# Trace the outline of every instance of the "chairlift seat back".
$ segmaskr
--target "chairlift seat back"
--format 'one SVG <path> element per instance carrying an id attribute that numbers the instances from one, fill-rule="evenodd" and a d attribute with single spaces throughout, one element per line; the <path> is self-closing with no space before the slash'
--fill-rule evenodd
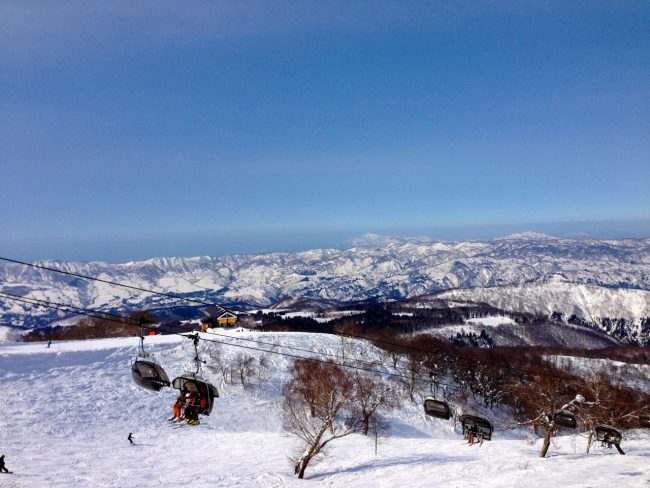
<path id="1" fill-rule="evenodd" d="M 142 356 L 138 356 L 131 366 L 132 380 L 139 386 L 150 391 L 159 391 L 164 387 L 170 386 L 169 378 L 163 368 L 153 360 Z"/>
<path id="2" fill-rule="evenodd" d="M 611 445 L 620 445 L 622 435 L 620 431 L 611 426 L 603 424 L 598 424 L 595 429 L 596 439 L 599 441 L 607 443 Z"/>
<path id="3" fill-rule="evenodd" d="M 462 425 L 464 435 L 470 433 L 482 436 L 484 440 L 491 440 L 491 436 L 493 432 L 492 424 L 486 419 L 480 416 L 468 415 L 462 415 L 459 419 Z"/>
<path id="4" fill-rule="evenodd" d="M 424 402 L 424 409 L 426 414 L 434 417 L 443 419 L 448 420 L 451 416 L 451 411 L 449 406 L 446 402 L 432 398 L 433 397 L 427 397 Z"/>
<path id="5" fill-rule="evenodd" d="M 561 410 L 556 412 L 553 417 L 555 424 L 561 426 L 569 428 L 577 428 L 577 420 L 575 414 L 567 410 Z"/>

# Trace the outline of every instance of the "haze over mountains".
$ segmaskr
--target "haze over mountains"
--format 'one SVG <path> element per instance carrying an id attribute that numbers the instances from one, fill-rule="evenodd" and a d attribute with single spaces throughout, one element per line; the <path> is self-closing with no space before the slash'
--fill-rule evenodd
<path id="1" fill-rule="evenodd" d="M 529 232 L 492 240 L 448 242 L 431 242 L 423 238 L 405 239 L 368 235 L 355 241 L 355 247 L 343 250 L 317 249 L 303 252 L 182 258 L 154 258 L 144 261 L 121 263 L 39 261 L 43 265 L 71 272 L 243 308 L 268 306 L 286 297 L 311 297 L 345 302 L 372 299 L 400 299 L 452 290 L 440 296 L 447 299 L 485 302 L 504 310 L 552 315 L 559 321 L 581 321 L 610 333 L 602 322 L 607 319 L 612 329 L 624 328 L 618 339 L 644 343 L 650 335 L 650 239 L 599 240 L 591 239 L 565 239 Z M 0 265 L 0 292 L 103 310 L 141 309 L 172 304 L 169 299 L 15 264 Z M 45 324 L 63 314 L 3 299 L 0 303 L 1 324 L 17 328 L 27 328 Z"/>

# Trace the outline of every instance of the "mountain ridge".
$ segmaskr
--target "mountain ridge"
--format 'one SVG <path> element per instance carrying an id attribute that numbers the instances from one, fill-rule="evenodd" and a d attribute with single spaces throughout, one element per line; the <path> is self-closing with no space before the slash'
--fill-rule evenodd
<path id="1" fill-rule="evenodd" d="M 615 289 L 650 290 L 650 238 L 613 240 L 548 238 L 528 234 L 521 237 L 483 241 L 388 242 L 376 247 L 355 247 L 347 249 L 315 249 L 299 252 L 234 255 L 219 257 L 157 257 L 146 260 L 114 264 L 98 261 L 85 263 L 69 261 L 38 261 L 41 265 L 154 290 L 177 294 L 226 305 L 235 303 L 247 306 L 269 306 L 286 297 L 311 297 L 337 301 L 357 301 L 371 299 L 401 299 L 453 289 L 488 288 L 529 283 L 553 281 Z M 171 300 L 82 279 L 15 264 L 0 265 L 0 291 L 29 297 L 102 310 L 119 310 L 169 305 Z M 0 318 L 3 324 L 15 327 L 33 327 L 62 316 L 2 299 L 0 303 Z M 612 310 L 609 318 L 623 318 L 626 311 Z"/>

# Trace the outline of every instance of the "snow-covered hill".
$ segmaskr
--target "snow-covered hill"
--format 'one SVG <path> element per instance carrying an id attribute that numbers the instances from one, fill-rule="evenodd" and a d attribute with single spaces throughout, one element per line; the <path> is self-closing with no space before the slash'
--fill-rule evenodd
<path id="1" fill-rule="evenodd" d="M 363 239 L 364 246 L 344 250 L 320 249 L 295 253 L 277 253 L 218 257 L 162 258 L 118 264 L 45 261 L 40 264 L 72 272 L 130 284 L 144 288 L 181 294 L 227 305 L 267 306 L 286 297 L 313 297 L 331 300 L 348 301 L 379 297 L 390 298 L 410 297 L 455 288 L 490 287 L 552 280 L 603 287 L 601 296 L 611 293 L 604 288 L 650 290 L 650 239 L 604 240 L 582 240 L 560 239 L 533 233 L 525 233 L 488 241 L 446 242 L 424 242 L 417 240 L 382 239 L 375 235 Z M 0 265 L 0 292 L 107 310 L 150 307 L 170 303 L 167 299 L 14 264 Z M 32 327 L 61 316 L 50 311 L 0 298 L 0 323 L 17 327 Z M 627 310 L 613 308 L 605 315 L 611 318 L 626 317 Z M 648 295 L 632 294 L 642 301 Z M 615 307 L 617 300 L 606 300 Z M 557 311 L 572 308 L 570 304 Z"/>
<path id="2" fill-rule="evenodd" d="M 436 295 L 435 298 L 463 302 L 474 302 L 485 303 L 506 311 L 525 311 L 546 316 L 567 323 L 586 324 L 622 341 L 645 344 L 650 344 L 650 292 L 642 290 L 617 289 L 575 284 L 554 280 L 550 282 L 527 283 L 509 286 L 489 287 L 446 291 Z"/>
<path id="3" fill-rule="evenodd" d="M 421 330 L 417 333 L 427 333 L 443 339 L 453 340 L 458 335 L 474 334 L 478 336 L 486 333 L 495 346 L 517 347 L 522 346 L 537 346 L 562 347 L 568 349 L 597 349 L 621 345 L 618 341 L 612 337 L 584 326 L 546 322 L 542 324 L 524 324 L 518 323 L 509 317 L 491 317 L 487 317 L 467 320 L 464 324 L 445 325 Z"/>
<path id="4" fill-rule="evenodd" d="M 281 427 L 281 387 L 288 375 L 289 358 L 270 354 L 270 381 L 249 386 L 221 385 L 219 374 L 208 369 L 204 376 L 219 387 L 220 393 L 210 417 L 204 418 L 200 427 L 176 427 L 166 421 L 177 392 L 168 388 L 156 394 L 138 388 L 131 383 L 129 357 L 136 350 L 136 338 L 56 343 L 0 344 L 0 411 L 0 450 L 13 474 L 0 474 L 0 486 L 23 487 L 195 487 L 331 487 L 406 486 L 417 488 L 440 484 L 451 487 L 518 487 L 525 486 L 548 487 L 645 487 L 650 477 L 650 435 L 639 430 L 628 432 L 623 443 L 626 457 L 596 445 L 589 455 L 585 455 L 586 439 L 576 434 L 562 434 L 554 439 L 548 459 L 537 457 L 541 441 L 528 430 L 512 430 L 497 411 L 488 412 L 496 427 L 492 441 L 469 447 L 451 421 L 433 420 L 423 414 L 420 396 L 414 403 L 406 400 L 384 414 L 390 427 L 386 437 L 380 438 L 375 452 L 374 439 L 355 434 L 330 444 L 328 456 L 310 465 L 304 481 L 295 479 L 288 458 L 300 447 L 295 437 L 285 434 Z M 342 344 L 336 337 L 316 334 L 262 334 L 232 331 L 227 342 L 237 336 L 334 354 Z M 192 353 L 178 336 L 159 336 L 146 339 L 171 377 L 181 373 Z M 347 345 L 349 358 L 362 354 L 365 360 L 377 359 L 378 351 L 364 343 L 351 341 Z M 224 345 L 226 357 L 231 359 L 242 350 Z M 130 445 L 126 437 L 132 431 L 136 444 Z"/>

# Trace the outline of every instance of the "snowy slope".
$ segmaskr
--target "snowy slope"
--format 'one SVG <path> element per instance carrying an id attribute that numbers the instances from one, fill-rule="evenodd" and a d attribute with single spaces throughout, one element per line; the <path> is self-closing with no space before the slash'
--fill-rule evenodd
<path id="1" fill-rule="evenodd" d="M 1 475 L 0 482 L 23 487 L 204 487 L 261 486 L 387 487 L 398 486 L 427 487 L 440 484 L 444 486 L 555 487 L 559 486 L 630 487 L 648 486 L 650 475 L 650 434 L 639 431 L 630 432 L 623 443 L 628 456 L 620 456 L 600 447 L 584 456 L 585 439 L 571 434 L 556 438 L 548 459 L 538 459 L 539 440 L 533 442 L 529 433 L 506 430 L 504 423 L 498 421 L 494 441 L 469 448 L 454 430 L 451 422 L 425 419 L 419 404 L 406 402 L 389 413 L 390 436 L 380 440 L 376 456 L 373 440 L 357 434 L 333 443 L 327 457 L 307 469 L 306 480 L 294 480 L 288 458 L 298 446 L 295 439 L 283 433 L 280 421 L 281 386 L 287 375 L 288 358 L 270 355 L 272 376 L 269 382 L 248 387 L 221 385 L 215 372 L 205 374 L 221 388 L 212 415 L 199 426 L 175 428 L 165 420 L 176 395 L 173 389 L 154 394 L 137 388 L 130 381 L 129 358 L 137 346 L 134 338 L 56 343 L 49 350 L 44 343 L 0 344 L 0 386 L 4 394 L 0 398 L 0 449 L 14 475 Z M 229 332 L 231 336 L 275 342 L 336 354 L 340 344 L 336 338 L 318 335 Z M 184 338 L 160 336 L 147 339 L 171 377 L 181 372 L 191 354 Z M 378 353 L 370 346 L 352 341 L 349 345 L 351 355 L 372 359 Z M 137 444 L 131 447 L 125 437 L 132 431 Z M 242 350 L 231 348 L 226 350 L 231 357 Z"/>
<path id="2" fill-rule="evenodd" d="M 509 286 L 477 288 L 461 290 L 452 290 L 437 294 L 436 298 L 469 302 L 482 302 L 507 311 L 522 311 L 549 316 L 553 315 L 566 322 L 570 320 L 572 316 L 623 341 L 650 344 L 650 324 L 646 325 L 650 316 L 650 292 L 642 290 L 615 289 L 569 283 L 562 281 L 554 280 L 550 282 L 527 283 Z M 621 318 L 625 323 L 621 324 Z"/>
<path id="3" fill-rule="evenodd" d="M 509 319 L 502 317 L 486 317 L 482 319 L 469 319 L 463 324 L 445 325 L 422 329 L 418 333 L 430 334 L 443 339 L 453 339 L 458 334 L 468 334 L 472 333 L 478 335 L 485 331 L 495 346 L 504 346 L 509 347 L 545 345 L 549 347 L 561 347 L 569 349 L 595 349 L 616 346 L 621 344 L 610 336 L 591 329 L 587 327 L 570 324 L 560 324 L 553 322 L 548 322 L 540 325 L 536 324 L 519 324 Z"/>
<path id="4" fill-rule="evenodd" d="M 650 391 L 650 365 L 646 364 L 638 364 L 604 359 L 590 358 L 576 358 L 569 356 L 546 356 L 546 359 L 550 360 L 561 369 L 582 375 L 586 374 L 601 373 L 612 375 L 622 380 L 626 386 L 643 391 Z"/>

